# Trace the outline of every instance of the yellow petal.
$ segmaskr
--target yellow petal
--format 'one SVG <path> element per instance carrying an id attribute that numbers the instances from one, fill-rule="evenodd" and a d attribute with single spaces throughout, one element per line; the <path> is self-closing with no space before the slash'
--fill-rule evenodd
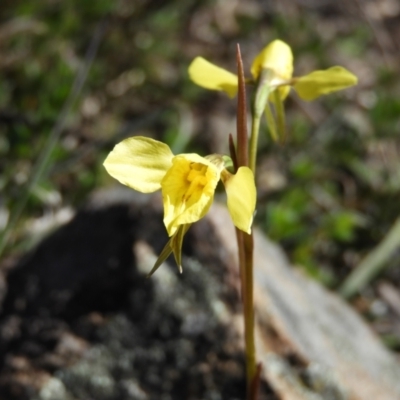
<path id="1" fill-rule="evenodd" d="M 272 69 L 277 77 L 283 80 L 287 80 L 292 77 L 293 69 L 293 55 L 290 47 L 284 42 L 280 40 L 276 40 L 272 42 L 261 51 L 254 60 L 251 68 L 251 72 L 254 78 L 257 79 L 262 69 Z"/>
<path id="2" fill-rule="evenodd" d="M 180 225 L 193 223 L 202 218 L 207 212 L 212 203 L 215 189 L 220 177 L 220 171 L 215 165 L 206 159 L 196 154 L 184 154 L 174 157 L 172 166 L 168 171 L 161 183 L 162 189 L 164 208 L 164 223 L 168 232 L 169 236 L 173 235 Z"/>
<path id="3" fill-rule="evenodd" d="M 321 70 L 315 71 L 303 77 L 297 78 L 294 88 L 301 98 L 309 101 L 313 100 L 322 95 L 347 88 L 356 84 L 358 80 L 356 76 L 344 68 L 339 66 L 335 66 L 325 70 Z"/>
<path id="4" fill-rule="evenodd" d="M 161 188 L 161 181 L 172 164 L 172 159 L 174 156 L 169 147 L 165 144 L 150 138 L 138 136 L 126 139 L 115 146 L 104 162 L 104 166 L 109 174 L 123 184 L 143 193 L 151 193 Z"/>
<path id="5" fill-rule="evenodd" d="M 238 85 L 238 77 L 232 73 L 209 62 L 201 57 L 196 57 L 190 65 L 188 70 L 190 79 L 198 85 L 207 89 L 223 91 L 227 93 L 232 98 L 236 96 Z"/>
<path id="6" fill-rule="evenodd" d="M 247 167 L 240 167 L 235 175 L 233 175 L 228 179 L 223 179 L 227 195 L 227 203 L 230 214 L 235 226 L 239 229 L 249 234 L 251 233 L 251 227 L 256 204 L 256 190 L 253 172 Z"/>

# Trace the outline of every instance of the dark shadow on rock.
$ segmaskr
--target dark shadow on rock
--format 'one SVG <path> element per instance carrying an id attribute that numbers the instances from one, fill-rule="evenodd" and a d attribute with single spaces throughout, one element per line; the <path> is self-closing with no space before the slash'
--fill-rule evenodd
<path id="1" fill-rule="evenodd" d="M 115 206 L 108 209 L 92 211 L 80 211 L 75 218 L 41 243 L 37 249 L 23 260 L 8 276 L 8 292 L 3 304 L 3 315 L 15 313 L 28 316 L 39 315 L 59 316 L 67 319 L 76 317 L 91 310 L 112 311 L 119 307 L 127 295 L 131 281 L 129 274 L 133 260 L 131 248 L 133 240 L 132 228 L 135 223 L 126 206 Z"/>
<path id="2" fill-rule="evenodd" d="M 0 324 L 0 347 L 1 351 L 0 398 L 16 400 L 35 399 L 73 400 L 93 398 L 97 400 L 154 399 L 244 399 L 244 381 L 241 342 L 236 329 L 231 329 L 230 313 L 238 309 L 238 298 L 236 288 L 226 271 L 228 262 L 215 244 L 210 247 L 199 242 L 198 234 L 207 233 L 207 243 L 214 241 L 212 229 L 206 222 L 201 222 L 185 239 L 183 254 L 186 267 L 183 274 L 179 275 L 173 262 L 158 271 L 154 278 L 146 279 L 144 269 L 148 271 L 154 259 L 167 240 L 160 210 L 156 207 L 127 203 L 81 210 L 71 222 L 62 227 L 41 243 L 34 252 L 24 258 L 8 275 L 7 284 L 8 291 L 3 303 Z M 264 399 L 275 399 L 274 395 L 264 387 Z M 142 250 L 132 251 L 137 244 Z"/>

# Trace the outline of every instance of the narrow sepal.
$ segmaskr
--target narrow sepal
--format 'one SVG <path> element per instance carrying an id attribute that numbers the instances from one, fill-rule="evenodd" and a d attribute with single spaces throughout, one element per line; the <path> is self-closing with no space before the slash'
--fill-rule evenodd
<path id="1" fill-rule="evenodd" d="M 192 224 L 184 224 L 179 227 L 176 233 L 171 239 L 171 246 L 174 256 L 176 262 L 180 273 L 182 273 L 182 250 L 183 240 L 184 236 Z"/>
<path id="2" fill-rule="evenodd" d="M 275 117 L 271 108 L 271 104 L 267 102 L 265 109 L 265 113 L 267 125 L 270 135 L 274 142 L 277 142 L 279 137 L 278 138 L 277 124 L 275 118 Z"/>
<path id="3" fill-rule="evenodd" d="M 151 277 L 153 274 L 163 263 L 169 256 L 172 252 L 171 244 L 172 239 L 172 237 L 167 243 L 160 254 L 156 262 L 150 272 L 147 274 L 147 278 Z"/>
<path id="4" fill-rule="evenodd" d="M 181 254 L 184 235 L 185 235 L 192 224 L 185 224 L 179 226 L 175 234 L 172 236 L 164 247 L 153 267 L 149 273 L 148 273 L 147 277 L 150 277 L 164 262 L 173 252 L 174 257 L 178 267 L 179 272 L 182 273 L 182 258 Z"/>
<path id="5" fill-rule="evenodd" d="M 274 103 L 276 112 L 277 126 L 278 136 L 282 144 L 286 141 L 286 133 L 285 114 L 284 105 L 279 91 L 275 91 L 273 94 L 274 98 Z"/>

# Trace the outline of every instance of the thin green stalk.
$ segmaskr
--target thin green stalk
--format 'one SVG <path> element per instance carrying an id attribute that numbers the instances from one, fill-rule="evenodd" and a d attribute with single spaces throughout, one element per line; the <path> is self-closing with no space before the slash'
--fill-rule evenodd
<path id="1" fill-rule="evenodd" d="M 261 118 L 265 110 L 266 106 L 268 107 L 268 100 L 270 93 L 271 89 L 269 85 L 269 82 L 271 78 L 272 71 L 269 69 L 263 69 L 261 72 L 256 85 L 256 90 L 252 102 L 252 124 L 250 141 L 249 158 L 250 160 L 249 165 L 254 174 L 256 170 L 256 164 L 257 150 L 259 131 Z M 272 136 L 275 132 L 271 132 Z"/>
<path id="2" fill-rule="evenodd" d="M 250 142 L 249 153 L 249 166 L 250 168 L 253 172 L 254 175 L 256 171 L 256 166 L 257 150 L 259 131 L 261 119 L 261 115 L 257 116 L 253 113 L 251 132 Z"/>
<path id="3" fill-rule="evenodd" d="M 247 367 L 247 399 L 252 400 L 256 400 L 258 391 L 259 379 L 257 373 L 254 325 L 254 275 L 253 271 L 254 267 L 253 258 L 253 232 L 251 235 L 241 232 L 243 237 L 242 242 L 244 256 L 243 259 L 243 265 L 240 265 L 242 278 L 242 290 L 245 295 L 243 301 L 245 324 L 246 363 Z M 253 115 L 249 151 L 249 166 L 255 176 L 256 170 L 256 166 L 257 148 L 259 131 L 261 116 L 255 117 L 254 112 Z"/>

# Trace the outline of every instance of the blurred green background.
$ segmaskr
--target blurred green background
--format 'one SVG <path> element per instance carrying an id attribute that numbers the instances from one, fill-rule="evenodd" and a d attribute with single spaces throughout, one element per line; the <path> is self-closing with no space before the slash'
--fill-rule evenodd
<path id="1" fill-rule="evenodd" d="M 306 104 L 293 93 L 286 102 L 289 140 L 285 146 L 275 144 L 269 139 L 264 125 L 259 151 L 259 199 L 256 223 L 273 239 L 279 242 L 295 265 L 324 284 L 337 289 L 374 247 L 384 240 L 400 213 L 400 86 L 398 76 L 400 62 L 400 3 L 395 0 L 314 1 L 308 0 L 286 1 L 102 0 L 97 1 L 19 0 L 2 0 L 0 19 L 0 229 L 4 231 L 12 220 L 13 212 L 21 214 L 13 227 L 2 260 L 20 256 L 57 225 L 69 219 L 95 189 L 118 184 L 103 170 L 102 162 L 114 145 L 122 139 L 134 135 L 145 135 L 166 141 L 175 152 L 228 153 L 228 133 L 235 133 L 235 103 L 223 94 L 203 90 L 189 81 L 186 67 L 197 54 L 234 72 L 236 43 L 240 44 L 247 73 L 255 55 L 270 41 L 279 38 L 291 45 L 295 58 L 295 76 L 341 64 L 359 77 L 359 84 L 355 87 Z M 373 319 L 390 318 L 390 309 L 382 313 L 380 284 L 390 282 L 397 291 L 400 286 L 400 248 L 395 245 L 383 260 L 384 271 L 360 287 L 362 293 L 353 303 Z M 390 336 L 393 347 L 400 347 L 399 331 L 382 329 L 381 334 Z M 33 178 L 31 193 L 25 202 L 24 197 Z"/>

